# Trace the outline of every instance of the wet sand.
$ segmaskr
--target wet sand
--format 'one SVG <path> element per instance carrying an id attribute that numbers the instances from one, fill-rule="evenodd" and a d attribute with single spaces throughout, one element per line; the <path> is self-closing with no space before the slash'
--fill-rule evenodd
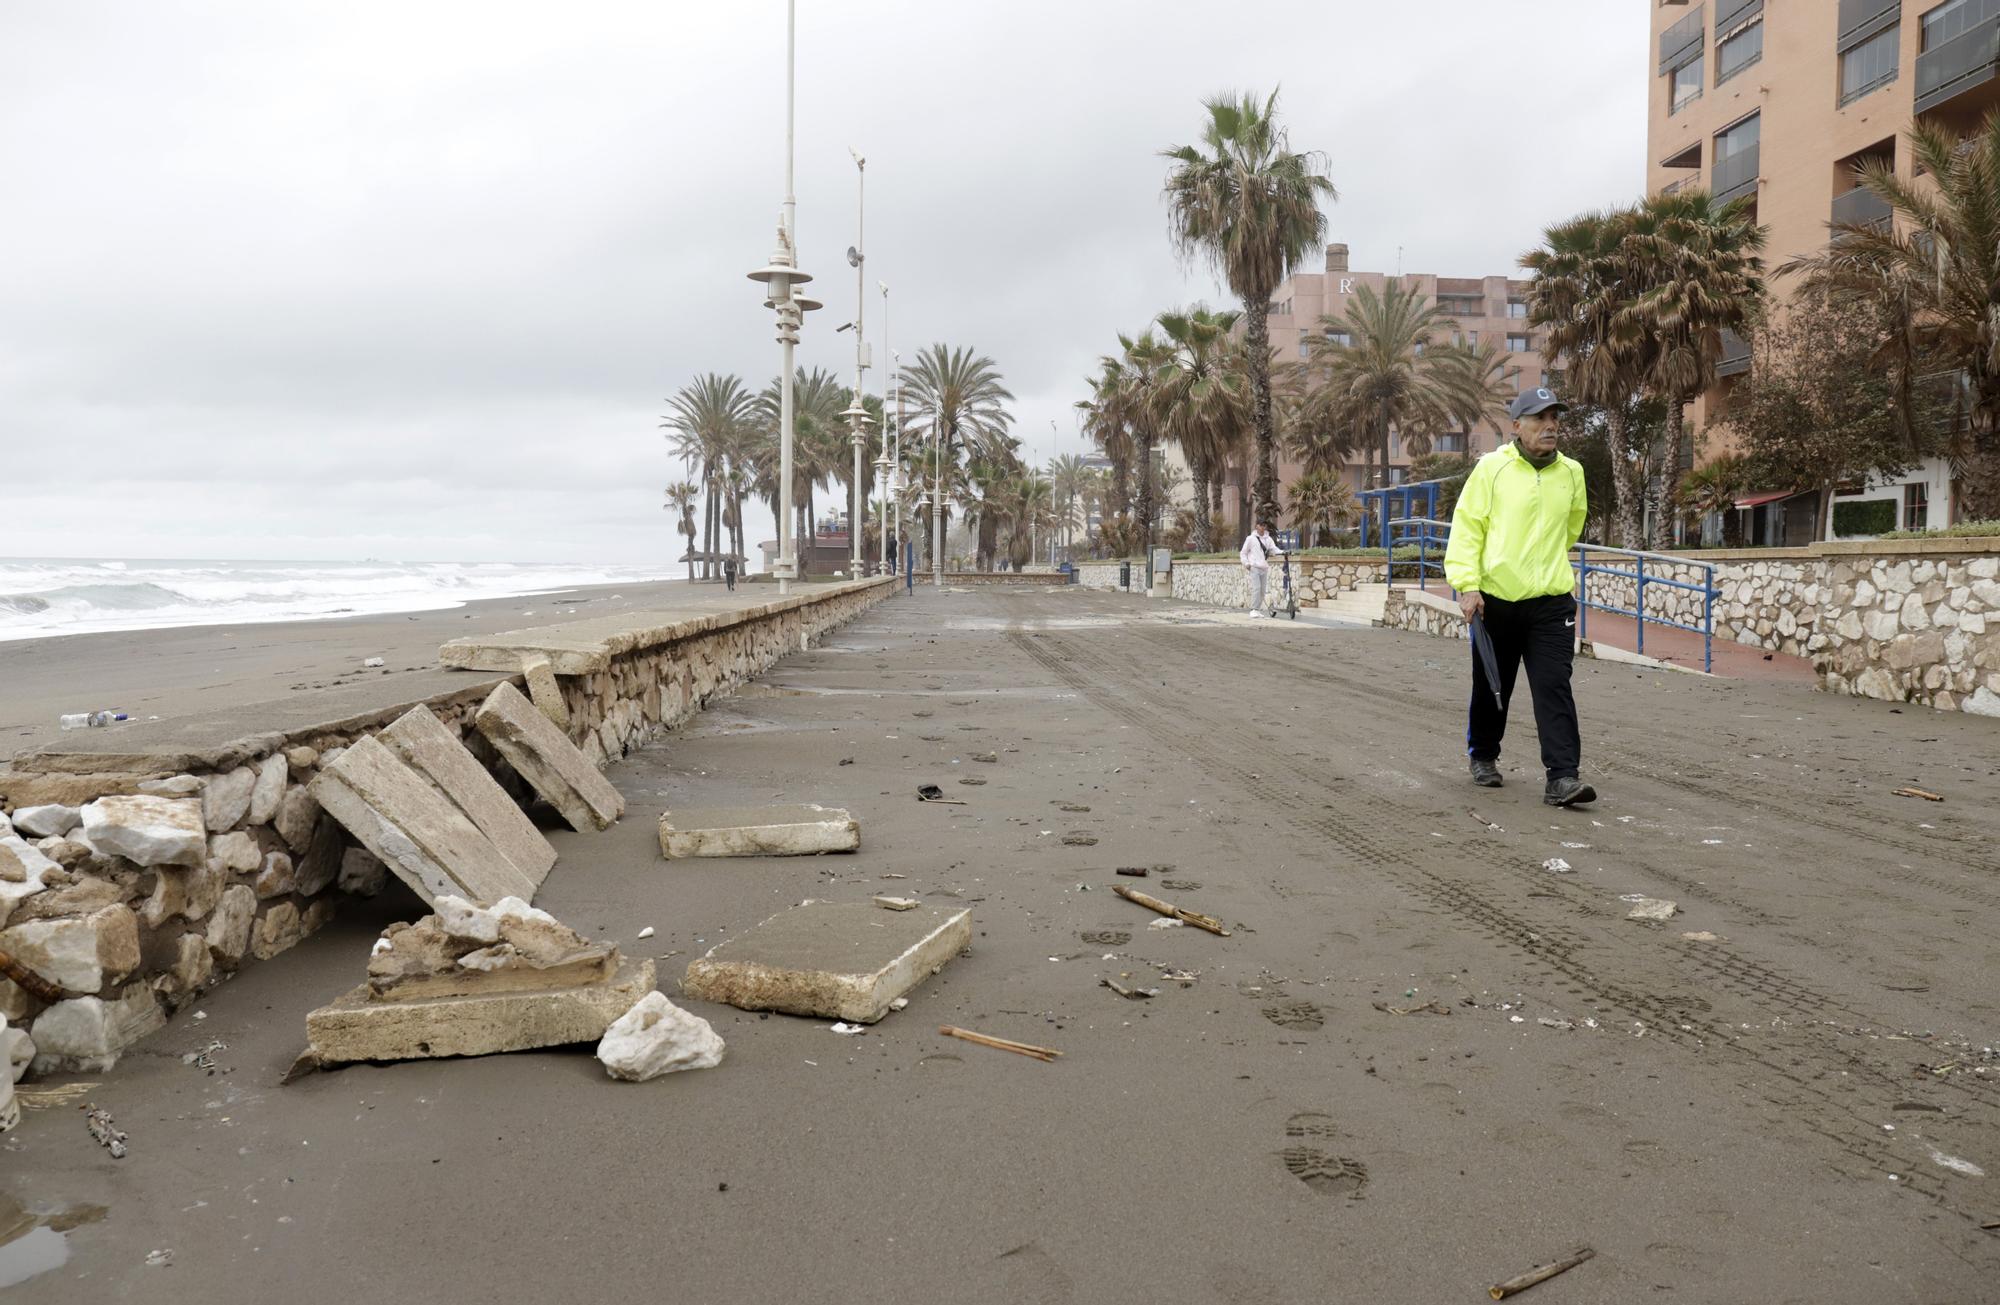
<path id="1" fill-rule="evenodd" d="M 2000 999 L 1999 733 L 1994 722 L 1753 683 L 1580 663 L 1577 676 L 1595 810 L 1542 808 L 1530 720 L 1516 723 L 1498 792 L 1470 788 L 1458 750 L 1464 667 L 1452 644 L 1394 632 L 1227 624 L 1197 609 L 1112 595 L 985 590 L 888 601 L 611 772 L 631 807 L 606 834 L 551 833 L 561 858 L 536 904 L 659 965 L 665 990 L 692 956 L 797 900 L 891 892 L 973 909 L 973 947 L 868 1034 L 691 1003 L 729 1042 L 722 1067 L 639 1085 L 610 1082 L 585 1049 L 340 1070 L 274 1086 L 301 1045 L 304 1012 L 358 982 L 375 930 L 416 910 L 399 894 L 358 906 L 291 953 L 221 986 L 119 1066 L 0 1138 L 0 1187 L 34 1208 L 109 1207 L 66 1235 L 70 1262 L 15 1289 L 22 1302 L 493 1301 L 1432 1302 L 1485 1299 L 1485 1286 L 1588 1244 L 1598 1257 L 1526 1296 L 1536 1305 L 1651 1300 L 1869 1305 L 1994 1299 L 2000 1203 Z M 852 857 L 661 863 L 653 823 L 668 805 L 808 800 L 852 807 L 865 841 Z M 1170 927 L 1111 893 L 1118 865 L 1152 865 L 1146 890 L 1223 919 L 1232 937 Z M 938 1037 L 946 1022 L 1065 1051 L 1052 1065 Z M 132 1138 L 122 1162 L 90 1144 L 75 1104 L 108 1107 Z M 1667 925 L 1627 921 L 1628 893 L 1679 901 Z M 1106 977 L 1161 992 L 1129 1002 L 1099 984 Z M 1945 796 L 1941 805 L 1891 795 L 1910 782 Z M 968 805 L 917 804 L 924 781 Z M 180 1059 L 216 1041 L 214 1074 Z"/>

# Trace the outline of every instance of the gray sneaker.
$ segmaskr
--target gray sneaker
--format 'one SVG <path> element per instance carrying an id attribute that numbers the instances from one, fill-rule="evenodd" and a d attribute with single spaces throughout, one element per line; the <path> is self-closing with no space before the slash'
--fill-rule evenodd
<path id="1" fill-rule="evenodd" d="M 1482 787 L 1495 788 L 1503 786 L 1503 778 L 1495 762 L 1489 759 L 1471 758 L 1470 763 L 1470 773 L 1474 783 Z"/>
<path id="2" fill-rule="evenodd" d="M 1546 805 L 1566 808 L 1593 803 L 1597 798 L 1593 787 L 1573 775 L 1548 780 L 1543 799 Z"/>

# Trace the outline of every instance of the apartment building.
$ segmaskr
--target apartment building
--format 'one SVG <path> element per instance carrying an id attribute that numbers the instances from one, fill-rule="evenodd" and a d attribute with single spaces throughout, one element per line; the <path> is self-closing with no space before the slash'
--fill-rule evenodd
<path id="1" fill-rule="evenodd" d="M 1771 234 L 1765 256 L 1770 267 L 1825 245 L 1829 222 L 1889 222 L 1889 208 L 1857 186 L 1853 169 L 1864 160 L 1880 159 L 1906 177 L 1914 176 L 1908 133 L 1918 117 L 1969 132 L 2000 103 L 2000 0 L 1643 0 L 1653 6 L 1647 184 L 1656 193 L 1704 184 L 1720 199 L 1746 198 Z M 1902 478 L 1875 478 L 1836 499 L 1835 518 L 1881 524 L 1883 513 L 1842 511 L 1842 501 L 1894 499 L 1896 528 L 1941 527 L 1958 515 L 1948 466 L 1935 459 Z M 1725 341 L 1722 386 L 1691 412 L 1698 427 L 1726 407 L 1728 389 L 1751 367 L 1747 343 L 1732 336 Z M 1759 518 L 1763 543 L 1810 538 L 1819 525 L 1801 515 L 1817 509 L 1799 501 L 1789 515 L 1773 512 Z M 1771 287 L 1781 297 L 1790 287 L 1780 280 Z"/>

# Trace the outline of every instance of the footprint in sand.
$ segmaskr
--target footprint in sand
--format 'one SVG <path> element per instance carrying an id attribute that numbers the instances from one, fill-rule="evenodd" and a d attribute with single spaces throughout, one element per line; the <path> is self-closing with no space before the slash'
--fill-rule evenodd
<path id="1" fill-rule="evenodd" d="M 1202 884 L 1198 881 L 1183 879 L 1161 879 L 1161 884 L 1163 888 L 1173 891 L 1196 891 L 1202 888 Z"/>
<path id="2" fill-rule="evenodd" d="M 1323 1011 L 1311 1002 L 1292 1002 L 1263 1008 L 1262 1014 L 1268 1020 L 1282 1027 L 1304 1029 L 1318 1029 L 1324 1025 L 1325 1020 Z"/>
<path id="3" fill-rule="evenodd" d="M 1098 946 L 1122 946 L 1131 942 L 1131 934 L 1123 930 L 1093 930 L 1080 932 L 1079 937 L 1083 943 Z"/>
<path id="4" fill-rule="evenodd" d="M 1286 1170 L 1317 1193 L 1328 1196 L 1345 1195 L 1350 1199 L 1360 1199 L 1369 1180 L 1367 1167 L 1358 1160 L 1333 1154 L 1316 1143 L 1332 1146 L 1339 1133 L 1331 1117 L 1317 1112 L 1300 1112 L 1286 1122 L 1285 1136 L 1293 1141 L 1279 1154 Z"/>

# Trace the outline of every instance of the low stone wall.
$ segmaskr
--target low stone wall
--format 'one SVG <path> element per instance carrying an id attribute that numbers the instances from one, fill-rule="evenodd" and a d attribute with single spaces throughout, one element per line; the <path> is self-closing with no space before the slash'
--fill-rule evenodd
<path id="1" fill-rule="evenodd" d="M 1046 570 L 1023 572 L 945 572 L 943 582 L 946 586 L 963 587 L 1001 586 L 1018 587 L 1060 587 L 1070 584 L 1070 578 L 1063 574 Z M 930 572 L 919 572 L 915 581 L 920 584 L 930 584 Z"/>
<path id="2" fill-rule="evenodd" d="M 373 895 L 386 884 L 386 869 L 317 806 L 305 785 L 358 738 L 375 733 L 415 705 L 424 705 L 519 797 L 527 791 L 472 726 L 473 712 L 497 682 L 522 679 L 513 673 L 456 674 L 439 671 L 410 677 L 423 692 L 384 703 L 382 690 L 364 686 L 295 696 L 243 712 L 136 725 L 23 753 L 0 775 L 0 949 L 71 994 L 51 1005 L 0 977 L 0 1015 L 31 1030 L 40 1068 L 93 1072 L 110 1066 L 123 1048 L 161 1026 L 171 1011 L 251 961 L 274 958 L 327 923 L 345 894 Z M 710 697 L 748 679 L 894 592 L 896 577 L 886 577 L 738 611 L 674 620 L 585 646 L 558 637 L 574 625 L 516 635 L 554 634 L 571 739 L 598 764 L 621 757 L 699 710 Z M 181 800 L 204 828 L 207 849 L 195 848 L 197 864 L 148 864 L 95 846 L 74 827 L 74 809 L 103 797 L 138 794 Z"/>
<path id="3" fill-rule="evenodd" d="M 1121 588 L 1119 581 L 1123 563 L 1115 560 L 1077 563 L 1075 569 L 1075 583 L 1084 588 L 1115 591 Z M 1144 584 L 1143 564 L 1137 560 L 1129 564 L 1131 568 L 1131 583 L 1135 591 Z"/>
<path id="4" fill-rule="evenodd" d="M 1382 626 L 1463 641 L 1468 637 L 1468 623 L 1456 604 L 1439 595 L 1397 586 L 1389 590 L 1385 598 Z"/>
<path id="5" fill-rule="evenodd" d="M 1292 564 L 1293 581 L 1301 607 L 1309 607 L 1365 584 L 1382 583 L 1385 563 L 1371 558 L 1294 558 Z M 1248 578 L 1239 562 L 1223 560 L 1203 561 L 1177 560 L 1172 567 L 1171 594 L 1176 599 L 1226 607 L 1246 608 L 1249 600 Z M 1077 583 L 1085 588 L 1118 589 L 1119 562 L 1085 562 L 1077 565 Z M 1133 562 L 1132 588 L 1136 592 L 1144 585 L 1142 563 Z M 1280 592 L 1282 584 L 1280 569 L 1274 567 L 1266 594 Z"/>

